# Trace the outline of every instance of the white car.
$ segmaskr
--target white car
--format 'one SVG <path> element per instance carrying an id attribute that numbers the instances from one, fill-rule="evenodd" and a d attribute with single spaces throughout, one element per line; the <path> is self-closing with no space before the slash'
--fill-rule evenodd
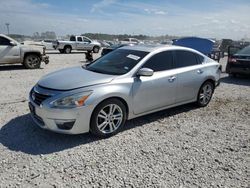
<path id="1" fill-rule="evenodd" d="M 103 56 L 85 67 L 79 66 L 65 69 L 51 73 L 39 80 L 37 84 L 32 88 L 29 98 L 29 106 L 34 121 L 42 128 L 61 133 L 74 134 L 84 133 L 91 131 L 92 133 L 102 137 L 110 136 L 119 132 L 127 120 L 161 110 L 193 102 L 196 102 L 198 106 L 205 107 L 210 102 L 215 88 L 219 82 L 221 69 L 220 64 L 194 50 L 187 48 L 173 46 L 149 47 L 136 45 L 134 46 L 126 46 L 115 50 Z"/>
<path id="2" fill-rule="evenodd" d="M 124 39 L 119 43 L 124 44 L 142 44 L 143 42 L 135 38 L 126 38 Z"/>

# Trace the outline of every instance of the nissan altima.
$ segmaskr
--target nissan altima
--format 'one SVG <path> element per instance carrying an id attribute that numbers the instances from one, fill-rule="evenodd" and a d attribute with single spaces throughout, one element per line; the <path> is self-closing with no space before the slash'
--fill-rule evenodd
<path id="1" fill-rule="evenodd" d="M 49 74 L 40 79 L 36 85 L 31 89 L 29 97 L 29 106 L 32 118 L 39 127 L 60 133 L 75 134 L 90 132 L 98 136 L 107 137 L 115 134 L 121 130 L 127 120 L 140 116 L 165 109 L 184 104 L 194 102 L 201 107 L 205 107 L 211 100 L 215 87 L 218 85 L 220 77 L 220 65 L 211 59 L 196 51 L 188 48 L 173 46 L 126 46 L 113 51 L 90 64 L 86 66 L 69 68 L 57 71 Z"/>

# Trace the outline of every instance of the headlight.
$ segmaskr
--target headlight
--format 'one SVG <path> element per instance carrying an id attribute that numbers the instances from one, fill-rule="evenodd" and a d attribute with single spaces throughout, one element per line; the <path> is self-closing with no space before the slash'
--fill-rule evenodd
<path id="1" fill-rule="evenodd" d="M 90 90 L 89 92 L 85 92 L 79 93 L 72 95 L 61 98 L 56 100 L 52 102 L 52 106 L 55 108 L 71 108 L 80 107 L 85 105 L 85 102 L 91 94 L 92 93 Z"/>

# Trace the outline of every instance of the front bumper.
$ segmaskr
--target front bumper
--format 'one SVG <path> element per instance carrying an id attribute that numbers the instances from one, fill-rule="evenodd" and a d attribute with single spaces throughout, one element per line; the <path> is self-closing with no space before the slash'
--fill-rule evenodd
<path id="1" fill-rule="evenodd" d="M 42 58 L 42 62 L 44 62 L 46 64 L 50 63 L 49 62 L 49 56 L 43 55 Z"/>
<path id="2" fill-rule="evenodd" d="M 57 109 L 51 108 L 44 106 L 39 106 L 30 99 L 29 101 L 29 105 L 31 113 L 31 116 L 34 122 L 40 127 L 44 129 L 50 130 L 54 132 L 68 134 L 79 134 L 89 132 L 89 128 L 91 116 L 92 113 L 94 108 L 93 106 L 85 106 L 77 108 L 71 109 Z M 73 126 L 68 129 L 62 128 L 62 123 L 69 124 Z"/>
<path id="3" fill-rule="evenodd" d="M 250 66 L 249 68 L 243 67 L 227 67 L 226 72 L 226 73 L 231 74 L 239 74 L 250 75 Z"/>

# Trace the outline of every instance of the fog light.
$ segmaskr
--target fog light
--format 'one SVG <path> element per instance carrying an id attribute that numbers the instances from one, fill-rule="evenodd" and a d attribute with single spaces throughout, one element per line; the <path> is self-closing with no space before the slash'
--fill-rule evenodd
<path id="1" fill-rule="evenodd" d="M 55 122 L 57 126 L 59 129 L 68 130 L 72 129 L 73 126 L 75 122 L 75 120 L 55 120 Z"/>

